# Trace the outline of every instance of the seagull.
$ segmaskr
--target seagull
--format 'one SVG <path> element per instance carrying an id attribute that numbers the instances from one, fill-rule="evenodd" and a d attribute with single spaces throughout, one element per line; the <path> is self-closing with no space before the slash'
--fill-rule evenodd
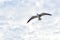
<path id="1" fill-rule="evenodd" d="M 35 15 L 37 16 L 33 16 L 26 22 L 29 23 L 32 19 L 37 18 L 39 19 L 37 20 L 41 20 L 41 16 L 47 15 L 51 16 L 51 14 L 46 13 L 43 13 L 39 14 Z"/>

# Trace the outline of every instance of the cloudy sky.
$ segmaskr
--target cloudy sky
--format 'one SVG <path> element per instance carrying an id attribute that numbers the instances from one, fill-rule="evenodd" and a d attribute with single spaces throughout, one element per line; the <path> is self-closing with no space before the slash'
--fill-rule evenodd
<path id="1" fill-rule="evenodd" d="M 60 0 L 0 0 L 0 40 L 60 40 Z M 51 16 L 43 16 L 41 21 L 38 21 L 38 19 L 35 19 L 31 21 L 28 23 L 26 23 L 30 17 L 37 14 L 38 13 L 39 14 L 43 12 L 47 12 L 53 15 Z"/>

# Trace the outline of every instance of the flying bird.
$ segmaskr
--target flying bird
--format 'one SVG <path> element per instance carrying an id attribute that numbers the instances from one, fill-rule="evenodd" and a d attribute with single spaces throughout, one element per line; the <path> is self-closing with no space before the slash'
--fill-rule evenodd
<path id="1" fill-rule="evenodd" d="M 26 22 L 29 23 L 32 19 L 37 18 L 39 19 L 37 20 L 41 20 L 41 16 L 47 15 L 51 16 L 51 14 L 46 13 L 43 13 L 39 14 L 35 15 L 37 16 L 33 16 Z"/>

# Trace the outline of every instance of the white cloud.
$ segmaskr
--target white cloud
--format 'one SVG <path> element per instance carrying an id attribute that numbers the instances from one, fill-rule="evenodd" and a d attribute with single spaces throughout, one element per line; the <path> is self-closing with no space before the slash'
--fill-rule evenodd
<path id="1" fill-rule="evenodd" d="M 0 3 L 4 3 L 6 1 L 13 1 L 11 0 L 0 0 Z"/>
<path id="2" fill-rule="evenodd" d="M 33 34 L 27 35 L 27 36 L 24 37 L 27 38 L 28 35 L 28 39 L 30 39 L 31 36 L 30 35 L 35 36 L 35 38 L 31 38 L 31 39 L 35 39 L 36 40 L 35 38 L 37 38 L 38 40 L 40 40 L 41 37 L 41 40 L 47 40 L 48 39 L 48 40 L 55 40 L 55 39 L 58 39 L 59 40 L 60 39 L 59 37 L 59 35 L 56 34 L 56 35 L 53 34 L 53 32 L 59 31 L 56 29 L 57 26 L 60 26 L 60 25 L 59 25 L 60 23 L 59 22 L 60 22 L 60 16 L 57 17 L 57 16 L 56 17 L 54 16 L 53 15 L 55 11 L 54 10 L 57 10 L 55 9 L 53 10 L 52 8 L 51 11 L 49 11 L 49 13 L 51 13 L 53 17 L 53 18 L 49 18 L 52 19 L 51 23 L 50 21 L 48 21 L 48 19 L 47 20 L 43 20 L 43 22 L 41 21 L 39 22 L 37 19 L 36 20 L 32 20 L 30 23 L 26 24 L 29 18 L 30 18 L 30 16 L 35 15 L 37 13 L 36 11 L 39 11 L 39 13 L 42 11 L 42 12 L 48 12 L 46 9 L 42 9 L 43 8 L 44 1 L 42 0 L 41 1 L 37 1 L 37 0 L 31 0 L 31 1 L 29 1 L 29 4 L 28 4 L 28 1 L 27 4 L 25 4 L 25 1 L 23 1 L 24 2 L 24 5 L 23 5 L 24 7 L 20 8 L 20 6 L 19 6 L 20 4 L 17 4 L 16 9 L 13 9 L 13 8 L 8 8 L 4 10 L 4 9 L 2 11 L 0 11 L 0 15 L 6 15 L 6 18 L 12 18 L 12 19 L 8 20 L 7 21 L 9 25 L 8 25 L 8 27 L 11 27 L 13 29 L 13 28 L 17 28 L 17 25 L 22 25 L 28 28 L 28 30 L 27 33 L 32 32 Z M 0 0 L 0 3 L 3 3 L 4 1 L 12 1 L 12 0 Z M 35 3 L 35 6 L 32 5 L 31 7 L 31 3 L 32 3 L 32 1 Z M 53 5 L 55 5 L 56 4 L 48 5 L 52 7 L 55 7 Z M 30 5 L 30 6 L 24 6 L 28 4 L 28 5 Z M 10 36 L 13 36 L 10 34 L 10 32 L 8 34 L 10 34 Z M 3 28 L 7 28 L 5 26 Z M 38 8 L 41 8 L 41 9 L 38 9 Z M 12 34 L 15 34 L 15 33 L 12 33 Z M 46 0 L 48 2 L 48 0 Z M 50 4 L 49 2 L 48 4 Z M 48 7 L 47 9 L 49 9 Z M 46 23 L 48 21 L 48 23 Z M 49 26 L 47 24 L 49 24 Z M 57 24 L 57 26 L 55 24 Z M 35 33 L 36 35 L 34 35 Z M 28 16 L 28 19 L 27 16 Z M 9 30 L 9 29 L 6 29 Z M 26 39 L 23 39 L 26 40 Z M 32 6 L 34 6 L 32 7 Z M 46 26 L 45 25 L 46 24 Z M 33 32 L 33 31 L 35 31 Z M 25 33 L 26 34 L 26 32 Z M 23 35 L 24 33 L 22 35 Z M 39 33 L 41 33 L 39 34 Z M 52 12 L 51 12 L 52 11 Z M 54 12 L 53 12 L 54 11 Z M 16 16 L 17 15 L 17 16 Z M 17 16 L 18 16 L 18 17 Z M 13 17 L 13 18 L 12 18 Z M 18 18 L 19 17 L 19 18 Z M 18 19 L 17 18 L 18 18 Z M 37 21 L 36 21 L 37 20 Z M 20 27 L 20 26 L 19 26 Z M 22 26 L 21 26 L 22 27 Z M 59 27 L 58 27 L 59 28 Z M 5 30 L 5 29 L 4 29 Z M 0 34 L 1 34 L 1 33 Z M 3 34 L 2 34 L 3 35 Z M 16 34 L 17 35 L 17 34 Z M 38 35 L 39 35 L 39 36 Z M 2 37 L 2 36 L 1 36 Z M 9 36 L 8 36 L 9 37 Z M 23 37 L 22 38 L 23 38 Z"/>

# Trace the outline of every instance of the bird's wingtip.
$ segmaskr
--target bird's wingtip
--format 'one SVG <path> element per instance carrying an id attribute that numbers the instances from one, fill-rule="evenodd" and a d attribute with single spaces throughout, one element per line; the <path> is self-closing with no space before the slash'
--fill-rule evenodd
<path id="1" fill-rule="evenodd" d="M 28 23 L 27 21 L 26 25 Z"/>
<path id="2" fill-rule="evenodd" d="M 52 16 L 52 14 L 49 15 Z"/>

